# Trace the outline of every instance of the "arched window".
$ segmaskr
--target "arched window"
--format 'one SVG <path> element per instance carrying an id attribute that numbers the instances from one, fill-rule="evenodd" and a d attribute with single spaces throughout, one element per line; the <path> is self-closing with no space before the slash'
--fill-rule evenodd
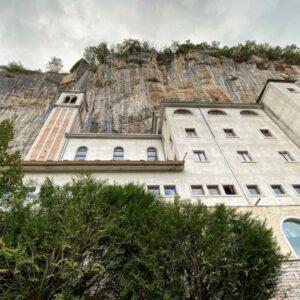
<path id="1" fill-rule="evenodd" d="M 77 99 L 77 96 L 73 96 L 70 102 L 71 104 L 75 104 Z"/>
<path id="2" fill-rule="evenodd" d="M 69 103 L 71 98 L 69 97 L 71 96 L 67 96 L 67 98 L 66 96 L 63 102 L 64 103 L 66 104 Z"/>
<path id="3" fill-rule="evenodd" d="M 147 155 L 148 161 L 154 161 L 158 160 L 157 153 L 156 149 L 152 147 L 151 147 L 147 149 Z"/>
<path id="4" fill-rule="evenodd" d="M 192 112 L 188 110 L 184 109 L 178 109 L 174 111 L 174 114 L 191 115 L 192 115 Z"/>
<path id="5" fill-rule="evenodd" d="M 291 247 L 293 251 L 297 257 L 300 257 L 300 219 L 288 218 L 290 219 L 286 219 L 282 224 L 282 228 L 283 232 Z"/>
<path id="6" fill-rule="evenodd" d="M 250 110 L 243 110 L 239 113 L 242 115 L 247 116 L 256 116 L 259 115 L 255 112 Z"/>
<path id="7" fill-rule="evenodd" d="M 113 160 L 124 160 L 124 151 L 122 147 L 117 147 L 114 149 Z"/>
<path id="8" fill-rule="evenodd" d="M 210 115 L 226 115 L 226 113 L 224 111 L 220 110 L 212 109 L 214 110 L 209 110 L 208 113 Z"/>
<path id="9" fill-rule="evenodd" d="M 79 147 L 76 154 L 75 159 L 75 160 L 79 161 L 81 160 L 85 160 L 87 152 L 87 147 Z"/>

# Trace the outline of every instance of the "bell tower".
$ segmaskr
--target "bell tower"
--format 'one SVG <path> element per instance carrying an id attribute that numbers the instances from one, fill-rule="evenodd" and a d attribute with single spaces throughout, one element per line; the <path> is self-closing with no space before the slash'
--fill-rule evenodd
<path id="1" fill-rule="evenodd" d="M 65 133 L 72 132 L 79 132 L 82 128 L 82 118 L 84 97 L 84 93 L 62 93 L 56 102 L 51 112 L 25 158 L 25 160 L 45 161 L 48 160 L 59 160 L 61 152 L 65 143 Z"/>

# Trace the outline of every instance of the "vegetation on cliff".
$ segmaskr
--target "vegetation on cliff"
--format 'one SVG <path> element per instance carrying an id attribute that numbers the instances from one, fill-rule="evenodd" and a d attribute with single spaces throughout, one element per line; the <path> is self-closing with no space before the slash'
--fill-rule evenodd
<path id="1" fill-rule="evenodd" d="M 204 42 L 197 44 L 195 44 L 188 40 L 185 43 L 173 42 L 171 46 L 158 50 L 147 41 L 143 42 L 135 39 L 128 39 L 109 49 L 106 43 L 103 42 L 98 45 L 87 47 L 84 53 L 84 57 L 89 63 L 93 64 L 106 63 L 110 57 L 119 57 L 127 59 L 131 56 L 148 56 L 153 53 L 157 54 L 157 60 L 162 63 L 168 63 L 172 59 L 174 55 L 184 54 L 192 50 L 204 52 L 212 56 L 233 58 L 232 59 L 237 62 L 246 62 L 254 55 L 266 58 L 273 61 L 280 60 L 285 63 L 293 65 L 300 65 L 300 49 L 295 45 L 289 45 L 285 47 L 276 46 L 272 46 L 266 43 L 257 43 L 254 41 L 246 41 L 245 43 L 232 46 L 225 46 L 221 47 L 219 42 L 214 42 L 210 43 Z"/>
<path id="2" fill-rule="evenodd" d="M 124 186 L 116 185 L 107 185 L 88 176 L 80 176 L 64 186 L 58 186 L 48 179 L 34 198 L 26 199 L 23 193 L 13 193 L 11 187 L 26 191 L 20 179 L 22 177 L 19 159 L 13 160 L 17 170 L 9 173 L 5 163 L 10 160 L 7 148 L 11 135 L 11 125 L 1 122 L 0 135 L 5 137 L 0 140 L 1 177 L 14 184 L 3 188 L 0 215 L 0 293 L 3 299 L 203 299 L 267 299 L 274 295 L 282 258 L 271 230 L 262 222 L 223 206 L 210 209 L 200 204 L 196 205 L 176 200 L 174 204 L 168 204 L 151 194 L 145 192 L 143 187 L 130 184 Z"/>
<path id="3" fill-rule="evenodd" d="M 16 74 L 23 74 L 27 75 L 30 74 L 34 74 L 41 73 L 41 70 L 31 70 L 24 67 L 21 62 L 11 62 L 6 65 L 0 66 L 0 67 L 8 72 Z"/>

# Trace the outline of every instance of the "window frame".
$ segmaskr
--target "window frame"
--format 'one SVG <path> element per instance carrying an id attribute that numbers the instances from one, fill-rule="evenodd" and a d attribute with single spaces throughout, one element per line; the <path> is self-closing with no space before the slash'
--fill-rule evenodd
<path id="1" fill-rule="evenodd" d="M 292 184 L 292 188 L 293 188 L 296 195 L 300 196 L 300 184 Z M 298 188 L 299 190 L 299 194 L 296 189 Z"/>
<path id="2" fill-rule="evenodd" d="M 235 129 L 229 128 L 223 128 L 223 132 L 224 132 L 226 138 L 231 138 L 238 137 L 235 131 L 233 130 Z M 228 135 L 227 132 L 230 132 L 234 135 Z"/>
<path id="3" fill-rule="evenodd" d="M 270 185 L 272 190 L 272 191 L 275 196 L 283 196 L 287 195 L 286 191 L 282 184 L 272 184 Z M 280 187 L 280 188 L 282 192 L 282 193 L 279 194 L 275 193 L 274 188 L 275 187 Z"/>
<path id="4" fill-rule="evenodd" d="M 173 113 L 173 114 L 180 115 L 193 115 L 193 114 L 190 110 L 184 109 L 176 109 Z"/>
<path id="5" fill-rule="evenodd" d="M 206 195 L 205 190 L 203 185 L 199 185 L 195 184 L 197 185 L 192 184 L 191 186 L 190 184 L 190 188 L 192 197 L 199 197 L 204 196 Z M 201 194 L 195 194 L 193 193 L 193 189 L 197 189 L 197 188 L 202 190 L 203 193 Z"/>
<path id="6" fill-rule="evenodd" d="M 185 128 L 185 131 L 186 137 L 191 138 L 199 137 L 198 136 L 195 128 Z M 189 135 L 188 132 L 190 132 L 194 133 L 193 135 Z"/>
<path id="7" fill-rule="evenodd" d="M 164 197 L 174 197 L 178 196 L 177 192 L 176 185 L 163 185 Z M 174 188 L 174 193 L 175 191 L 174 195 L 166 195 L 166 192 L 165 192 L 167 188 Z"/>
<path id="8" fill-rule="evenodd" d="M 202 150 L 193 150 L 193 158 L 195 162 L 199 163 L 199 162 L 203 163 L 204 162 L 208 162 L 208 158 L 206 154 L 206 151 Z M 195 159 L 195 155 L 197 155 L 198 158 L 202 157 L 198 155 L 198 153 L 202 153 L 204 158 L 205 158 L 204 160 L 198 159 L 200 160 Z"/>
<path id="9" fill-rule="evenodd" d="M 259 129 L 259 130 L 261 134 L 264 138 L 275 138 L 273 134 L 270 129 L 266 128 L 261 128 L 263 129 Z M 262 132 L 266 132 L 270 135 L 266 135 Z"/>
<path id="10" fill-rule="evenodd" d="M 148 147 L 147 150 L 147 161 L 158 161 L 158 157 L 157 150 L 155 147 Z M 151 152 L 155 153 L 155 156 L 150 156 L 149 153 L 151 150 L 155 150 Z M 154 157 L 154 159 L 149 159 L 149 157 Z"/>
<path id="11" fill-rule="evenodd" d="M 293 157 L 289 151 L 278 151 L 279 154 L 282 158 L 284 162 L 295 162 L 295 158 Z M 287 160 L 285 155 L 287 155 L 289 158 L 289 160 Z"/>
<path id="12" fill-rule="evenodd" d="M 240 113 L 241 116 L 245 116 L 249 117 L 247 116 L 253 117 L 251 116 L 255 117 L 254 116 L 256 117 L 260 115 L 256 112 L 252 110 L 247 110 L 247 109 L 245 110 L 241 110 Z"/>
<path id="13" fill-rule="evenodd" d="M 87 156 L 88 148 L 85 146 L 81 146 L 79 147 L 78 147 L 76 151 L 74 160 L 77 161 L 85 161 Z M 81 149 L 85 149 L 85 154 L 83 159 L 77 159 L 78 155 L 78 153 L 80 150 Z"/>
<path id="14" fill-rule="evenodd" d="M 147 185 L 147 192 L 156 196 L 161 196 L 161 194 L 160 185 Z M 150 189 L 153 188 L 157 188 L 158 192 L 158 194 L 153 193 L 149 192 L 149 187 Z"/>
<path id="15" fill-rule="evenodd" d="M 233 185 L 235 184 L 223 184 L 221 185 L 224 193 L 224 195 L 229 196 L 238 196 L 237 190 L 235 186 Z M 232 194 L 227 194 L 225 188 L 223 187 L 232 187 L 234 193 Z"/>
<path id="16" fill-rule="evenodd" d="M 123 161 L 124 159 L 124 148 L 120 146 L 118 146 L 114 148 L 113 153 L 113 161 Z M 116 156 L 116 151 L 117 149 L 121 149 L 122 151 L 122 156 Z M 122 157 L 122 159 L 114 159 L 117 157 Z"/>
<path id="17" fill-rule="evenodd" d="M 222 116 L 220 115 L 225 116 L 228 114 L 226 112 L 220 109 L 211 109 L 209 110 L 208 110 L 207 114 L 211 116 Z"/>
<path id="18" fill-rule="evenodd" d="M 247 191 L 250 196 L 261 196 L 263 195 L 261 191 L 261 190 L 257 184 L 248 184 L 250 185 L 246 185 L 246 187 Z M 258 192 L 258 194 L 252 194 L 249 189 L 250 188 L 252 187 L 256 188 L 256 189 Z"/>
<path id="19" fill-rule="evenodd" d="M 241 151 L 237 151 L 237 153 L 239 156 L 241 162 L 244 163 L 249 163 L 254 162 L 253 158 L 252 157 L 249 153 L 249 151 L 245 150 L 246 151 L 242 150 L 239 150 Z M 248 154 L 247 155 L 249 159 L 250 160 L 242 160 L 241 157 L 243 157 L 244 159 L 244 154 Z"/>
<path id="20" fill-rule="evenodd" d="M 221 192 L 219 185 L 215 185 L 211 184 L 213 185 L 206 185 L 207 191 L 209 196 L 220 196 L 222 195 Z M 216 189 L 218 192 L 218 194 L 211 194 L 210 192 L 210 188 L 216 188 Z"/>
<path id="21" fill-rule="evenodd" d="M 280 225 L 280 229 L 283 236 L 289 247 L 295 258 L 300 258 L 300 255 L 297 255 L 297 254 L 291 244 L 289 240 L 285 234 L 283 227 L 284 222 L 289 221 L 287 220 L 299 222 L 300 224 L 300 220 L 299 216 L 288 216 L 283 219 L 282 220 Z"/>

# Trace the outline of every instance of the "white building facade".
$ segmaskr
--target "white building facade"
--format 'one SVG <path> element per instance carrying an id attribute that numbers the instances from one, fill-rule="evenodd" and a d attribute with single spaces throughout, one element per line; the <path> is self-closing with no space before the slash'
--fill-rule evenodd
<path id="1" fill-rule="evenodd" d="M 201 202 L 211 207 L 220 203 L 237 208 L 241 211 L 252 211 L 254 215 L 264 219 L 272 227 L 283 253 L 290 253 L 290 258 L 296 260 L 300 258 L 300 88 L 292 82 L 269 81 L 266 85 L 256 104 L 186 102 L 164 101 L 158 115 L 153 116 L 153 134 L 106 134 L 82 132 L 89 101 L 82 94 L 66 93 L 62 94 L 32 147 L 23 162 L 25 177 L 39 186 L 47 177 L 52 177 L 59 184 L 67 183 L 76 173 L 83 170 L 90 173 L 96 178 L 112 184 L 132 182 L 143 185 L 151 192 L 162 196 L 167 201 L 172 201 L 176 195 L 182 199 L 189 199 L 194 203 Z M 300 282 L 294 289 L 300 293 Z M 300 276 L 300 262 L 299 269 L 295 274 Z"/>

